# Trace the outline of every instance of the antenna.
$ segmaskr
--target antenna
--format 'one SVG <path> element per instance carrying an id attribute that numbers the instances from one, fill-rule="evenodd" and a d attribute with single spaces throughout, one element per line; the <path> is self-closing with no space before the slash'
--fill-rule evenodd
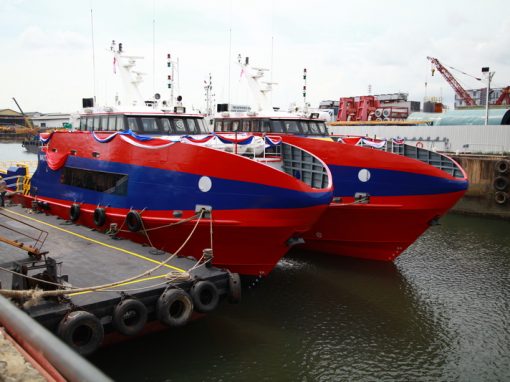
<path id="1" fill-rule="evenodd" d="M 170 106 L 173 107 L 174 103 L 174 63 L 171 59 L 171 55 L 169 52 L 167 55 L 167 67 L 170 68 L 170 73 L 167 78 L 168 78 L 168 87 L 170 90 Z"/>
<path id="2" fill-rule="evenodd" d="M 96 104 L 96 76 L 95 59 L 95 55 L 94 34 L 94 28 L 93 17 L 92 0 L 91 2 L 91 7 L 90 11 L 91 19 L 91 29 L 92 49 L 92 54 L 93 74 L 93 92 L 94 104 Z"/>
<path id="3" fill-rule="evenodd" d="M 307 70 L 308 69 L 304 68 L 303 73 L 303 78 L 304 82 L 303 89 L 304 110 L 305 113 L 307 113 L 308 109 L 307 100 L 306 102 L 307 88 Z"/>
<path id="4" fill-rule="evenodd" d="M 153 93 L 152 91 L 153 95 L 155 92 L 155 26 L 156 22 L 155 17 L 155 0 L 153 0 Z"/>

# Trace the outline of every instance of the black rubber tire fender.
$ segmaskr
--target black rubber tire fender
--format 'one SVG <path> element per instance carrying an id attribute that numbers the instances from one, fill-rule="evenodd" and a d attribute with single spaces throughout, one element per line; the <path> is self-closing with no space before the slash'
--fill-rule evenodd
<path id="1" fill-rule="evenodd" d="M 112 324 L 117 331 L 127 336 L 133 336 L 141 332 L 147 322 L 148 314 L 146 306 L 139 300 L 130 298 L 122 300 L 115 306 L 112 318 Z"/>
<path id="2" fill-rule="evenodd" d="M 240 277 L 238 273 L 233 273 L 229 272 L 229 302 L 234 304 L 240 302 L 242 297 L 242 287 Z"/>
<path id="3" fill-rule="evenodd" d="M 193 302 L 194 308 L 197 312 L 206 313 L 213 311 L 218 306 L 219 302 L 219 294 L 218 289 L 215 284 L 210 281 L 206 280 L 202 280 L 197 282 L 192 286 L 191 291 L 191 295 Z"/>
<path id="4" fill-rule="evenodd" d="M 509 196 L 509 194 L 505 192 L 501 191 L 497 191 L 495 194 L 494 198 L 496 203 L 500 205 L 503 205 L 507 203 Z"/>
<path id="5" fill-rule="evenodd" d="M 70 220 L 74 222 L 78 220 L 80 216 L 80 205 L 76 203 L 73 203 L 70 208 L 69 217 L 70 215 Z"/>
<path id="6" fill-rule="evenodd" d="M 133 210 L 129 211 L 126 217 L 126 221 L 128 228 L 131 232 L 138 232 L 142 227 L 142 220 L 141 216 L 137 211 Z"/>
<path id="7" fill-rule="evenodd" d="M 59 337 L 66 343 L 81 355 L 89 355 L 99 348 L 104 338 L 104 329 L 99 319 L 92 313 L 84 311 L 73 311 L 64 317 L 59 324 L 57 332 Z"/>
<path id="8" fill-rule="evenodd" d="M 106 212 L 104 208 L 99 207 L 95 209 L 93 217 L 94 223 L 96 226 L 100 227 L 104 225 L 106 221 Z"/>
<path id="9" fill-rule="evenodd" d="M 509 180 L 507 177 L 503 176 L 497 176 L 494 180 L 493 185 L 495 190 L 500 191 L 504 191 L 508 188 L 509 184 Z"/>
<path id="10" fill-rule="evenodd" d="M 509 172 L 510 168 L 510 161 L 504 160 L 498 160 L 495 165 L 495 169 L 498 174 L 505 174 Z"/>
<path id="11" fill-rule="evenodd" d="M 156 309 L 158 319 L 165 324 L 172 327 L 177 327 L 184 326 L 189 320 L 193 311 L 193 303 L 191 298 L 188 293 L 181 289 L 174 288 L 166 290 L 158 299 Z"/>

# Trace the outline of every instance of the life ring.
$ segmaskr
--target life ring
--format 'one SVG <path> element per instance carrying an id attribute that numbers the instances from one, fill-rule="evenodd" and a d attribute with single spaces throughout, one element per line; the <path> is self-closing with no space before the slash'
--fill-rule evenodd
<path id="1" fill-rule="evenodd" d="M 505 192 L 501 191 L 497 191 L 499 192 L 496 192 L 494 198 L 496 203 L 500 205 L 505 205 L 508 200 L 509 195 Z"/>
<path id="2" fill-rule="evenodd" d="M 126 222 L 129 230 L 133 232 L 138 232 L 142 227 L 142 219 L 140 215 L 137 211 L 132 210 L 130 211 L 129 211 L 126 217 Z"/>
<path id="3" fill-rule="evenodd" d="M 500 160 L 496 162 L 495 167 L 496 172 L 500 174 L 506 174 L 510 169 L 510 162 L 505 160 Z"/>
<path id="4" fill-rule="evenodd" d="M 219 302 L 219 293 L 217 288 L 215 284 L 210 281 L 205 280 L 201 280 L 194 284 L 191 290 L 191 295 L 193 302 L 194 307 L 196 311 L 203 313 L 211 312 L 218 306 Z"/>
<path id="5" fill-rule="evenodd" d="M 77 221 L 80 215 L 80 205 L 76 203 L 73 203 L 70 208 L 70 218 L 73 222 Z"/>
<path id="6" fill-rule="evenodd" d="M 104 225 L 106 221 L 106 216 L 105 209 L 99 207 L 95 209 L 93 217 L 94 223 L 95 225 L 99 227 Z"/>
<path id="7" fill-rule="evenodd" d="M 504 191 L 508 188 L 509 184 L 509 180 L 507 177 L 503 176 L 497 176 L 494 180 L 493 184 L 494 188 L 498 191 Z"/>
<path id="8" fill-rule="evenodd" d="M 424 146 L 422 142 L 420 141 L 419 140 L 416 144 L 416 147 L 419 148 L 423 148 Z"/>
<path id="9" fill-rule="evenodd" d="M 112 318 L 112 323 L 115 329 L 122 334 L 129 336 L 137 335 L 144 327 L 147 321 L 148 314 L 146 306 L 141 301 L 134 299 L 124 299 L 115 306 Z"/>
<path id="10" fill-rule="evenodd" d="M 241 300 L 242 291 L 241 290 L 241 282 L 240 277 L 238 273 L 233 273 L 229 272 L 229 302 L 232 303 L 239 303 Z"/>
<path id="11" fill-rule="evenodd" d="M 84 311 L 73 311 L 64 317 L 59 324 L 57 332 L 60 338 L 81 355 L 88 355 L 94 352 L 101 344 L 104 338 L 104 331 L 103 326 L 98 318 L 92 313 Z"/>
<path id="12" fill-rule="evenodd" d="M 193 303 L 191 297 L 184 291 L 180 289 L 169 289 L 160 296 L 157 302 L 156 310 L 158 319 L 165 324 L 172 327 L 179 327 L 185 325 L 190 318 L 193 311 Z"/>

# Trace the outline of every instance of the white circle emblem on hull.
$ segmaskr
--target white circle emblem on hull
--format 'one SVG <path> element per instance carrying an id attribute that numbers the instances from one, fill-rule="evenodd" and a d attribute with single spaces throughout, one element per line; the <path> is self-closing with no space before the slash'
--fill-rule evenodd
<path id="1" fill-rule="evenodd" d="M 203 176 L 199 179 L 198 186 L 201 192 L 208 192 L 212 187 L 212 182 L 210 178 L 206 176 Z"/>
<path id="2" fill-rule="evenodd" d="M 365 169 L 363 169 L 359 171 L 358 175 L 358 179 L 362 182 L 366 182 L 370 179 L 371 175 L 369 170 Z"/>

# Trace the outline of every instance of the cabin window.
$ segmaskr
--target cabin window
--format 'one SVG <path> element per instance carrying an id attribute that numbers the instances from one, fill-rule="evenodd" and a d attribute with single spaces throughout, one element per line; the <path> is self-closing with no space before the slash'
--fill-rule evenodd
<path id="1" fill-rule="evenodd" d="M 81 169 L 69 167 L 65 167 L 63 171 L 63 175 L 60 181 L 64 184 L 103 193 L 117 195 L 127 195 L 128 185 L 128 175 L 124 174 L 113 173 Z"/>
<path id="2" fill-rule="evenodd" d="M 94 118 L 93 116 L 93 129 L 94 131 L 98 131 L 100 128 L 100 121 L 99 117 L 95 116 Z"/>
<path id="3" fill-rule="evenodd" d="M 324 123 L 317 123 L 318 131 L 319 129 L 320 134 L 325 135 L 327 135 L 327 129 Z"/>
<path id="4" fill-rule="evenodd" d="M 159 132 L 158 126 L 157 126 L 155 118 L 141 118 L 143 128 L 143 132 L 148 133 L 154 133 Z"/>
<path id="5" fill-rule="evenodd" d="M 299 134 L 300 132 L 297 122 L 293 120 L 289 121 L 284 121 L 285 128 L 288 133 L 295 134 Z"/>
<path id="6" fill-rule="evenodd" d="M 278 120 L 273 120 L 271 121 L 272 125 L 272 132 L 279 133 L 285 132 L 283 128 L 283 126 L 282 121 Z"/>
<path id="7" fill-rule="evenodd" d="M 199 127 L 200 132 L 204 134 L 207 134 L 208 132 L 208 130 L 206 126 L 205 127 L 205 123 L 204 119 L 197 119 L 196 121 Z"/>
<path id="8" fill-rule="evenodd" d="M 101 127 L 100 129 L 104 131 L 108 130 L 108 116 L 102 116 L 101 119 Z"/>
<path id="9" fill-rule="evenodd" d="M 268 120 L 262 120 L 261 123 L 261 132 L 266 133 L 266 132 L 270 132 L 270 121 Z"/>
<path id="10" fill-rule="evenodd" d="M 108 130 L 113 131 L 117 130 L 116 129 L 116 117 L 114 116 L 109 116 L 108 119 Z"/>
<path id="11" fill-rule="evenodd" d="M 309 134 L 309 129 L 308 122 L 305 121 L 301 121 L 300 124 L 301 130 L 303 134 Z"/>
<path id="12" fill-rule="evenodd" d="M 235 131 L 239 131 L 239 129 L 240 121 L 238 120 L 234 120 L 236 121 L 232 121 L 232 131 L 237 132 Z"/>
<path id="13" fill-rule="evenodd" d="M 166 118 L 162 118 L 160 121 L 162 126 L 163 132 L 166 134 L 170 134 L 172 133 L 170 121 Z"/>
<path id="14" fill-rule="evenodd" d="M 194 119 L 187 119 L 188 129 L 190 134 L 198 134 L 200 133 L 200 129 L 199 128 L 196 124 L 196 120 Z"/>
<path id="15" fill-rule="evenodd" d="M 320 132 L 318 127 L 316 123 L 314 122 L 310 122 L 309 125 L 309 129 L 311 134 L 319 134 Z"/>
<path id="16" fill-rule="evenodd" d="M 92 117 L 88 117 L 86 122 L 87 130 L 89 131 L 93 131 L 93 124 L 94 118 Z"/>
<path id="17" fill-rule="evenodd" d="M 116 117 L 117 121 L 116 128 L 117 131 L 121 131 L 124 130 L 124 116 L 120 115 Z"/>
<path id="18" fill-rule="evenodd" d="M 217 132 L 223 131 L 222 130 L 222 122 L 221 120 L 217 120 L 216 122 L 215 120 L 215 129 L 213 129 Z"/>
<path id="19" fill-rule="evenodd" d="M 179 118 L 180 119 L 175 119 L 173 120 L 176 132 L 179 134 L 186 134 L 186 129 L 185 125 L 184 120 Z"/>
<path id="20" fill-rule="evenodd" d="M 231 122 L 230 120 L 227 120 L 223 121 L 223 131 L 226 132 L 230 132 L 231 130 Z"/>
<path id="21" fill-rule="evenodd" d="M 127 119 L 128 121 L 128 129 L 132 131 L 137 132 L 138 130 L 136 119 L 137 118 L 131 117 Z"/>
<path id="22" fill-rule="evenodd" d="M 252 120 L 251 123 L 251 131 L 254 132 L 260 132 L 260 120 Z"/>
<path id="23" fill-rule="evenodd" d="M 240 129 L 244 132 L 249 132 L 250 130 L 250 120 L 243 120 L 242 123 L 242 129 Z"/>
<path id="24" fill-rule="evenodd" d="M 86 119 L 85 117 L 81 117 L 80 120 L 80 130 L 84 131 L 85 129 L 86 131 Z"/>

